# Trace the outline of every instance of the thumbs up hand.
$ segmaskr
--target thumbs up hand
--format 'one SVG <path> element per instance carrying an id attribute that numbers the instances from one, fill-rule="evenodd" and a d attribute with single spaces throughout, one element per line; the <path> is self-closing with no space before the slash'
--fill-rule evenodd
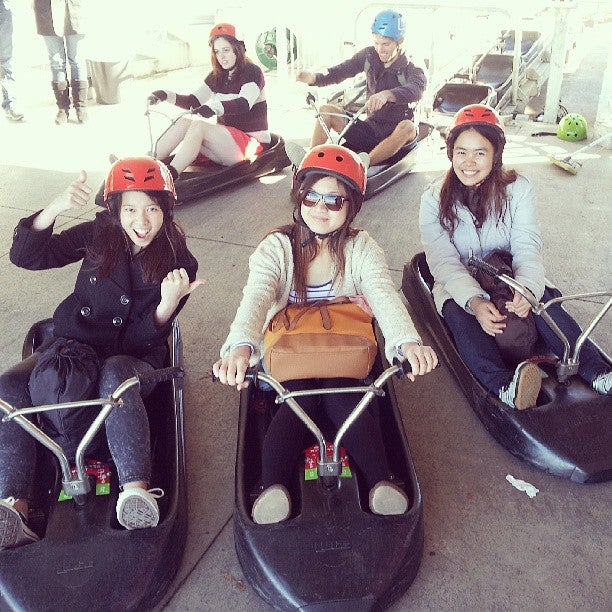
<path id="1" fill-rule="evenodd" d="M 57 216 L 63 212 L 74 209 L 79 210 L 85 206 L 89 200 L 92 190 L 87 183 L 87 174 L 85 170 L 81 170 L 78 178 L 74 181 L 61 193 L 52 200 L 35 218 L 32 223 L 32 228 L 38 232 L 49 227 L 53 224 Z"/>

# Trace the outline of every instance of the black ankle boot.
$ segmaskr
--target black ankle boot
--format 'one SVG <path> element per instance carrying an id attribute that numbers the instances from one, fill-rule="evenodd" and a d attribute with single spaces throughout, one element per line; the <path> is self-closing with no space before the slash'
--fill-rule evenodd
<path id="1" fill-rule="evenodd" d="M 88 88 L 89 86 L 88 81 L 71 81 L 73 105 L 76 111 L 77 118 L 77 122 L 81 124 L 86 122 L 88 117 L 87 110 L 86 111 Z"/>
<path id="2" fill-rule="evenodd" d="M 59 125 L 67 123 L 70 103 L 68 84 L 65 80 L 61 82 L 52 82 L 52 86 L 58 108 L 57 114 L 55 118 L 55 123 Z"/>

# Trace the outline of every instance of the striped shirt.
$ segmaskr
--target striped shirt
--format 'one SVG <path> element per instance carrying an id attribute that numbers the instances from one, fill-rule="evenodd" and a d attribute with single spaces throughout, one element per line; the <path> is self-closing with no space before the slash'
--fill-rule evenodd
<path id="1" fill-rule="evenodd" d="M 315 286 L 311 285 L 307 285 L 306 302 L 314 302 L 320 300 L 330 300 L 336 298 L 333 288 L 333 282 L 331 278 L 329 281 L 324 284 Z M 297 302 L 297 295 L 294 289 L 291 289 L 289 296 L 289 303 L 293 304 Z"/>

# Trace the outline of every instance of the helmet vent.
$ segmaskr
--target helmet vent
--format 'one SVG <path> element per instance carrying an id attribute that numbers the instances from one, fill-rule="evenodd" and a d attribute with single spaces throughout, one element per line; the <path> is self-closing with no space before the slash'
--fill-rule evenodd
<path id="1" fill-rule="evenodd" d="M 132 173 L 132 172 L 131 168 L 123 168 L 122 170 L 124 173 L 124 179 L 135 183 L 135 179 Z"/>
<path id="2" fill-rule="evenodd" d="M 144 179 L 144 183 L 145 182 L 156 179 L 155 178 L 155 168 L 151 168 L 147 170 L 147 174 Z"/>

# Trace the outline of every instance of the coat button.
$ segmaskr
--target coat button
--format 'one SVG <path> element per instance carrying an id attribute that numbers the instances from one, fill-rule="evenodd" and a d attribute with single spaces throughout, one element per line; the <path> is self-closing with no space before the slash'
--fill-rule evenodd
<path id="1" fill-rule="evenodd" d="M 97 277 L 93 275 L 91 277 L 90 275 L 89 281 L 92 285 L 96 284 L 97 280 Z"/>
<path id="2" fill-rule="evenodd" d="M 85 306 L 81 308 L 80 313 L 83 317 L 89 317 L 91 313 L 91 311 L 90 307 Z"/>
<path id="3" fill-rule="evenodd" d="M 123 323 L 123 319 L 120 317 L 114 317 L 112 321 L 113 325 L 118 327 L 119 325 L 120 327 Z"/>
<path id="4" fill-rule="evenodd" d="M 128 296 L 124 295 L 123 294 L 120 298 L 120 302 L 122 305 L 126 305 L 129 304 L 130 300 Z"/>

